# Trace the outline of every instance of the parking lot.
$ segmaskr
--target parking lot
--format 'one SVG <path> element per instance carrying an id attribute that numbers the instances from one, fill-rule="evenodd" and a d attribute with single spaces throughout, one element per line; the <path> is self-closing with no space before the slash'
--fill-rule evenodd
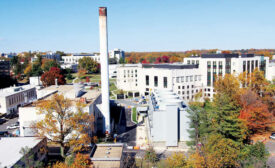
<path id="1" fill-rule="evenodd" d="M 15 134 L 15 133 L 17 129 L 15 129 L 7 130 L 7 126 L 11 126 L 11 125 L 16 123 L 18 121 L 18 117 L 11 119 L 6 119 L 8 120 L 4 123 L 0 125 L 0 131 L 7 131 L 11 134 Z"/>

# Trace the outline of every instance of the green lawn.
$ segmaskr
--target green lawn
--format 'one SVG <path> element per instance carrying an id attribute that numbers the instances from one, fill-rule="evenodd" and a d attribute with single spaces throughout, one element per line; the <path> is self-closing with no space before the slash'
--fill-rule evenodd
<path id="1" fill-rule="evenodd" d="M 133 108 L 132 109 L 132 121 L 136 123 L 137 123 L 137 114 L 136 107 L 135 107 Z"/>

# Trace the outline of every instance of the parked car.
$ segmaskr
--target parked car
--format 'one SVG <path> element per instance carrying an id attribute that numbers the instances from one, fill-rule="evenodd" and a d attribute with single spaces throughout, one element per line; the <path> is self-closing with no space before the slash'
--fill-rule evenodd
<path id="1" fill-rule="evenodd" d="M 0 124 L 2 124 L 6 122 L 7 120 L 4 119 L 0 119 Z"/>
<path id="2" fill-rule="evenodd" d="M 0 137 L 7 137 L 9 135 L 8 131 L 0 131 Z"/>
<path id="3" fill-rule="evenodd" d="M 275 140 L 275 133 L 271 133 L 271 136 L 268 138 Z"/>
<path id="4" fill-rule="evenodd" d="M 19 122 L 17 122 L 9 126 L 7 126 L 8 131 L 10 129 L 14 129 L 19 128 Z"/>

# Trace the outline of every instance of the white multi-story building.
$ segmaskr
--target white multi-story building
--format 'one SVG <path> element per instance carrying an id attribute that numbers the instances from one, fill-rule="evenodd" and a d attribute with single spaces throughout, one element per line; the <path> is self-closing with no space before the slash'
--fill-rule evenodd
<path id="1" fill-rule="evenodd" d="M 104 133 L 104 117 L 101 112 L 100 107 L 101 109 L 101 92 L 95 89 L 91 90 L 84 90 L 84 85 L 78 84 L 72 85 L 65 85 L 55 86 L 55 85 L 38 90 L 37 93 L 38 100 L 48 100 L 55 94 L 62 94 L 65 98 L 70 99 L 74 103 L 78 103 L 76 102 L 81 101 L 86 105 L 83 110 L 94 116 L 95 121 L 94 130 L 95 133 Z M 35 135 L 32 128 L 32 124 L 37 121 L 41 120 L 45 117 L 37 113 L 39 109 L 37 109 L 35 103 L 31 103 L 27 105 L 19 108 L 20 135 L 21 136 L 33 136 Z M 77 111 L 76 106 L 69 110 Z"/>
<path id="2" fill-rule="evenodd" d="M 23 106 L 36 100 L 37 98 L 36 90 L 34 86 L 30 85 L 24 85 L 26 86 L 15 87 L 11 87 L 3 89 L 0 90 L 0 113 L 7 114 L 12 114 L 17 113 L 18 109 L 18 107 Z"/>
<path id="3" fill-rule="evenodd" d="M 275 80 L 275 59 L 271 60 L 270 59 L 269 66 L 267 67 L 268 69 L 268 71 L 267 78 L 270 82 L 271 81 Z"/>
<path id="4" fill-rule="evenodd" d="M 125 56 L 125 54 L 123 50 L 119 49 L 116 48 L 116 49 L 109 51 L 109 58 L 114 58 L 118 61 L 121 59 L 119 58 L 124 58 Z"/>
<path id="5" fill-rule="evenodd" d="M 78 64 L 80 58 L 81 59 L 85 57 L 89 57 L 98 62 L 100 62 L 100 55 L 98 54 L 72 54 L 74 55 L 66 56 L 62 56 L 63 63 L 66 64 Z"/>
<path id="6" fill-rule="evenodd" d="M 201 74 L 202 80 L 202 86 L 204 89 L 204 96 L 212 98 L 214 93 L 214 83 L 218 76 L 223 76 L 226 74 L 232 74 L 237 75 L 245 71 L 249 73 L 253 72 L 253 70 L 257 68 L 262 71 L 264 71 L 265 76 L 267 77 L 269 73 L 267 68 L 269 65 L 269 59 L 268 57 L 260 56 L 254 56 L 254 54 L 245 54 L 241 55 L 237 54 L 203 54 L 200 56 L 193 56 L 186 58 L 184 58 L 183 63 L 185 64 L 198 65 L 199 73 Z"/>
<path id="7" fill-rule="evenodd" d="M 134 96 L 145 95 L 150 95 L 148 94 L 156 89 L 169 89 L 178 94 L 180 97 L 186 101 L 189 101 L 193 99 L 195 94 L 201 91 L 202 87 L 202 77 L 199 70 L 197 65 L 168 64 L 135 64 L 129 65 L 122 65 L 117 68 L 117 85 L 118 89 L 121 89 L 129 92 L 134 93 Z"/>

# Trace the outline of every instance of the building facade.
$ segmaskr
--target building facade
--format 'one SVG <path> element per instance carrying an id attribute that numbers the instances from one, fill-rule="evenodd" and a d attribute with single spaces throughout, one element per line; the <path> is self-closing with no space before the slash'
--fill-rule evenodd
<path id="1" fill-rule="evenodd" d="M 100 55 L 98 54 L 72 54 L 74 55 L 66 56 L 62 56 L 62 60 L 64 64 L 78 64 L 80 58 L 81 59 L 85 57 L 89 57 L 98 62 L 100 62 Z"/>
<path id="2" fill-rule="evenodd" d="M 182 149 L 186 148 L 186 142 L 190 140 L 188 131 L 189 129 L 189 120 L 187 111 L 188 107 L 184 102 L 180 95 L 178 95 L 171 90 L 167 89 L 158 89 L 153 92 L 149 97 L 149 101 L 148 122 L 148 131 L 149 139 L 154 145 L 152 146 L 169 147 L 181 147 Z"/>
<path id="3" fill-rule="evenodd" d="M 64 95 L 65 98 L 69 99 L 74 103 L 78 103 L 76 102 L 81 101 L 86 105 L 83 109 L 83 111 L 87 112 L 92 115 L 93 115 L 95 120 L 94 131 L 96 133 L 100 133 L 104 132 L 104 128 L 103 124 L 104 122 L 104 118 L 100 110 L 97 105 L 102 103 L 101 102 L 101 95 L 100 91 L 96 90 L 91 90 L 85 91 L 84 86 L 84 85 L 78 84 L 76 84 L 72 85 L 67 85 L 53 86 L 47 87 L 37 91 L 38 99 L 38 101 L 43 100 L 49 100 L 55 93 Z M 32 123 L 40 120 L 43 120 L 44 116 L 37 113 L 39 111 L 38 110 L 35 103 L 31 103 L 27 105 L 19 108 L 20 135 L 21 136 L 34 136 L 35 134 L 32 128 Z M 67 110 L 76 111 L 77 111 L 77 109 L 74 104 L 72 108 Z"/>
<path id="4" fill-rule="evenodd" d="M 118 62 L 122 57 L 124 60 L 125 56 L 125 52 L 123 50 L 119 49 L 115 49 L 110 51 L 109 52 L 109 58 L 115 58 Z"/>
<path id="5" fill-rule="evenodd" d="M 10 61 L 4 61 L 0 60 L 0 76 L 9 76 L 10 74 Z"/>
<path id="6" fill-rule="evenodd" d="M 0 113 L 7 114 L 14 114 L 18 112 L 18 108 L 34 101 L 37 99 L 37 96 L 35 87 L 30 85 L 24 85 L 26 86 L 17 87 L 13 87 L 2 89 L 0 91 Z"/>
<path id="7" fill-rule="evenodd" d="M 213 98 L 214 93 L 214 84 L 218 76 L 223 76 L 226 74 L 231 74 L 238 75 L 243 72 L 251 73 L 257 68 L 264 72 L 265 77 L 269 76 L 268 75 L 269 58 L 262 56 L 254 56 L 254 54 L 245 54 L 241 55 L 237 54 L 203 54 L 200 56 L 192 56 L 184 59 L 182 63 L 190 65 L 198 65 L 198 68 L 201 75 L 203 91 L 203 96 L 206 97 Z"/>
<path id="8" fill-rule="evenodd" d="M 148 95 L 156 89 L 167 89 L 171 90 L 179 95 L 183 100 L 188 101 L 192 100 L 196 94 L 202 90 L 202 77 L 200 73 L 197 65 L 168 64 L 133 64 L 131 65 L 122 65 L 117 68 L 117 85 L 118 89 L 121 89 L 125 91 L 139 93 L 138 95 Z"/>

